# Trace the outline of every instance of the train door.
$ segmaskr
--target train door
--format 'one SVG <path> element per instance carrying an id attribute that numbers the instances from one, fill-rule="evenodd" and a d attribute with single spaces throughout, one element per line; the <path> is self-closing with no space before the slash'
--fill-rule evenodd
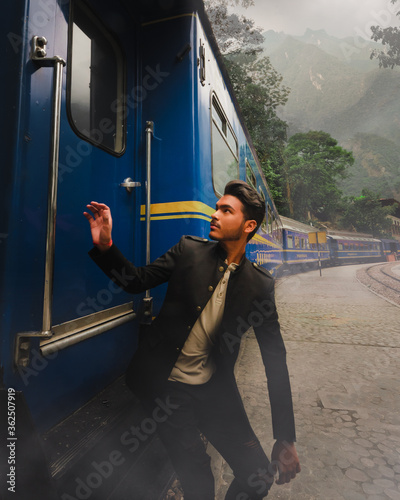
<path id="1" fill-rule="evenodd" d="M 333 239 L 334 238 L 329 238 L 330 248 L 330 258 L 334 261 L 336 261 L 338 258 L 338 244 L 337 240 Z"/>
<path id="2" fill-rule="evenodd" d="M 137 73 L 136 38 L 133 21 L 121 6 L 101 1 L 88 3 L 77 0 L 57 2 L 46 2 L 47 7 L 53 5 L 54 24 L 49 23 L 37 30 L 33 45 L 35 71 L 32 76 L 32 103 L 53 103 L 51 120 L 41 127 L 41 133 L 50 144 L 48 204 L 47 208 L 46 253 L 44 267 L 43 337 L 41 341 L 42 352 L 46 355 L 120 326 L 119 332 L 133 328 L 129 325 L 122 326 L 134 318 L 132 298 L 106 279 L 91 261 L 87 253 L 92 247 L 89 226 L 82 213 L 92 200 L 102 202 L 110 206 L 114 220 L 113 239 L 128 258 L 133 259 L 133 243 L 140 212 L 141 174 L 137 157 L 139 131 L 136 127 L 136 110 L 131 107 L 129 115 L 124 104 L 128 86 L 134 87 Z M 30 5 L 45 5 L 39 1 Z"/>

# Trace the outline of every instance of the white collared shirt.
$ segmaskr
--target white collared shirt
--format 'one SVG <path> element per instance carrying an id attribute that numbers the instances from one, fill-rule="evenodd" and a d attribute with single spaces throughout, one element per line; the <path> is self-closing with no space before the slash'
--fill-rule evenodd
<path id="1" fill-rule="evenodd" d="M 170 374 L 169 380 L 181 382 L 192 385 L 198 385 L 206 383 L 212 376 L 215 371 L 215 364 L 210 356 L 210 352 L 214 344 L 215 335 L 222 320 L 224 310 L 227 288 L 230 275 L 239 265 L 231 262 L 224 274 L 216 287 L 214 292 L 192 329 Z"/>

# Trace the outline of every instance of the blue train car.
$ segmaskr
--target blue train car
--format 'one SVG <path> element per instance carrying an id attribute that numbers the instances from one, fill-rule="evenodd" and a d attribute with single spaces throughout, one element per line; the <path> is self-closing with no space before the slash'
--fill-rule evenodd
<path id="1" fill-rule="evenodd" d="M 314 227 L 299 222 L 286 217 L 280 217 L 283 225 L 283 271 L 291 273 L 305 271 L 312 269 L 317 269 L 319 260 L 323 266 L 329 261 L 329 253 L 327 243 L 320 243 L 318 244 L 309 242 L 309 234 L 317 232 Z"/>
<path id="2" fill-rule="evenodd" d="M 330 255 L 330 261 L 333 266 L 344 264 L 371 262 L 376 262 L 384 260 L 382 244 L 381 240 L 365 235 L 351 233 L 335 232 L 334 234 L 330 232 L 328 235 L 328 243 Z"/>
<path id="3" fill-rule="evenodd" d="M 148 3 L 138 0 L 29 0 L 10 3 L 0 21 L 6 52 L 0 82 L 8 124 L 2 135 L 3 164 L 0 187 L 1 213 L 0 241 L 1 263 L 0 288 L 1 328 L 0 361 L 3 386 L 21 394 L 35 429 L 44 433 L 73 413 L 124 373 L 137 344 L 141 322 L 158 311 L 166 288 L 151 291 L 151 296 L 129 296 L 106 278 L 86 256 L 91 244 L 89 229 L 82 213 L 89 201 L 102 201 L 111 207 L 114 221 L 113 240 L 126 256 L 140 266 L 162 254 L 184 234 L 208 237 L 211 215 L 227 181 L 238 178 L 249 181 L 264 197 L 268 208 L 265 222 L 248 246 L 248 257 L 275 274 L 282 262 L 282 233 L 280 220 L 238 109 L 201 0 Z"/>
<path id="4" fill-rule="evenodd" d="M 399 260 L 400 258 L 400 241 L 396 240 L 386 239 L 382 239 L 382 247 L 384 258 L 389 261 L 392 260 Z"/>

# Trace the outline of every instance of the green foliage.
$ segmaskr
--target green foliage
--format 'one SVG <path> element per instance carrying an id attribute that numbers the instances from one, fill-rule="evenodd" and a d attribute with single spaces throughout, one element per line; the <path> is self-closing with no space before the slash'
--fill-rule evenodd
<path id="1" fill-rule="evenodd" d="M 343 41 L 331 37 L 327 40 L 318 33 L 311 32 L 309 39 L 321 42 L 318 47 L 306 43 L 308 37 L 286 37 L 281 34 L 276 34 L 277 39 L 270 34 L 269 41 L 271 63 L 284 78 L 283 83 L 291 88 L 290 98 L 284 108 L 279 110 L 279 116 L 289 123 L 288 135 L 311 130 L 322 130 L 334 137 L 343 148 L 353 152 L 355 163 L 350 169 L 350 177 L 344 182 L 338 184 L 346 196 L 360 196 L 362 187 L 366 187 L 381 193 L 383 197 L 400 199 L 400 151 L 399 138 L 400 130 L 399 69 L 378 69 L 376 61 L 369 60 L 369 53 L 377 44 L 364 41 L 365 51 L 354 51 L 353 55 L 359 57 L 358 61 L 335 58 L 325 52 L 328 41 L 336 45 L 330 45 L 332 52 L 340 53 Z M 365 62 L 372 65 L 373 71 L 368 65 L 362 72 L 357 69 Z"/>
<path id="2" fill-rule="evenodd" d="M 254 0 L 205 0 L 205 7 L 221 52 L 225 55 L 225 62 L 235 94 L 262 168 L 267 180 L 272 196 L 279 209 L 279 204 L 283 202 L 281 179 L 279 172 L 283 159 L 283 151 L 285 147 L 287 124 L 276 116 L 276 108 L 286 103 L 290 90 L 282 84 L 282 77 L 272 66 L 269 58 L 265 57 L 257 60 L 256 54 L 262 50 L 263 38 L 259 29 L 254 27 L 254 21 L 243 16 L 228 13 L 228 6 L 234 6 L 239 5 L 243 7 L 254 5 Z"/>
<path id="3" fill-rule="evenodd" d="M 360 197 L 351 197 L 347 202 L 347 206 L 341 221 L 341 226 L 346 229 L 354 229 L 360 232 L 370 233 L 376 237 L 381 237 L 385 234 L 390 232 L 392 221 L 386 217 L 393 213 L 394 207 L 381 207 L 380 195 L 364 188 Z"/>
<path id="4" fill-rule="evenodd" d="M 376 134 L 357 134 L 347 141 L 345 145 L 346 149 L 352 150 L 355 159 L 355 163 L 351 170 L 351 175 L 344 182 L 340 182 L 339 186 L 343 191 L 344 195 L 349 196 L 359 196 L 361 193 L 361 188 L 366 188 L 379 193 L 384 197 L 397 199 L 400 192 L 400 144 L 394 140 L 386 139 Z"/>
<path id="5" fill-rule="evenodd" d="M 351 153 L 338 146 L 338 142 L 326 132 L 318 131 L 310 131 L 306 133 L 298 133 L 291 137 L 285 150 L 285 156 L 286 162 L 285 171 L 287 183 L 288 202 L 291 208 L 290 216 L 299 220 L 303 220 L 313 216 L 322 221 L 333 220 L 337 212 L 342 207 L 342 194 L 337 185 L 337 180 L 346 176 L 346 169 L 355 162 Z"/>
<path id="6" fill-rule="evenodd" d="M 255 23 L 252 19 L 229 12 L 228 7 L 240 6 L 247 8 L 254 4 L 254 0 L 205 0 L 205 9 L 213 27 L 213 31 L 218 43 L 219 48 L 222 54 L 230 54 L 242 52 L 248 52 L 261 51 L 261 45 L 263 41 L 260 28 L 255 27 Z"/>
<path id="7" fill-rule="evenodd" d="M 283 161 L 283 152 L 285 145 L 287 124 L 276 116 L 276 108 L 285 104 L 288 98 L 290 89 L 282 85 L 282 78 L 272 66 L 268 57 L 259 59 L 248 57 L 244 61 L 241 56 L 230 57 L 224 58 L 229 75 L 247 127 L 275 202 L 279 206 L 282 201 L 282 190 L 280 172 Z"/>
<path id="8" fill-rule="evenodd" d="M 393 68 L 396 66 L 400 66 L 400 28 L 396 27 L 390 27 L 383 28 L 379 26 L 371 26 L 372 35 L 371 38 L 376 42 L 381 42 L 385 49 L 386 50 L 374 50 L 371 54 L 371 58 L 377 58 L 379 62 L 379 66 L 385 68 Z M 395 4 L 398 0 L 391 0 L 391 4 Z M 399 16 L 400 12 L 397 12 L 396 15 Z"/>

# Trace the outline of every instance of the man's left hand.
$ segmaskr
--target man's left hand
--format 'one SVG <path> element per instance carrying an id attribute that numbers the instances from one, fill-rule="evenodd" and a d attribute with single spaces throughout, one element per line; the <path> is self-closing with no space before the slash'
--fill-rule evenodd
<path id="1" fill-rule="evenodd" d="M 279 472 L 279 476 L 275 483 L 279 484 L 284 484 L 289 482 L 296 477 L 296 474 L 300 473 L 301 469 L 296 449 L 294 443 L 290 442 L 277 440 L 274 445 L 271 456 L 272 463 L 275 467 L 276 472 Z"/>

